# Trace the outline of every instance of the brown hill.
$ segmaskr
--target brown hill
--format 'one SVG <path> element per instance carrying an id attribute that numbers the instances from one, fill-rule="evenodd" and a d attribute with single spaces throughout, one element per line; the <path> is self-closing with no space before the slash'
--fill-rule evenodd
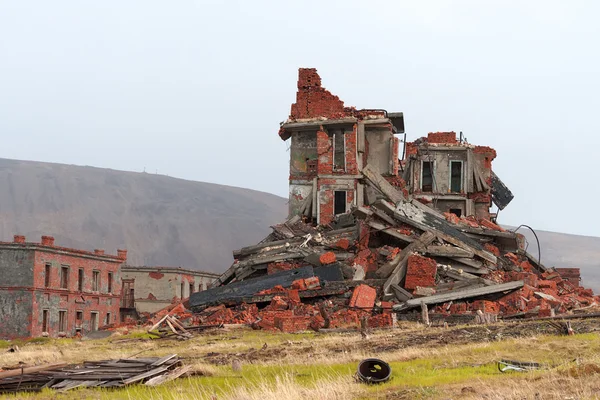
<path id="1" fill-rule="evenodd" d="M 270 232 L 269 226 L 284 219 L 287 211 L 286 200 L 272 194 L 239 188 L 207 183 L 188 181 L 160 175 L 69 165 L 0 159 L 0 240 L 11 241 L 14 234 L 25 234 L 30 241 L 39 241 L 42 234 L 54 235 L 58 245 L 86 249 L 101 248 L 114 255 L 117 248 L 127 248 L 129 263 L 141 265 L 173 265 L 218 272 L 227 268 L 232 262 L 232 249 L 256 243 Z"/>
<path id="2" fill-rule="evenodd" d="M 86 249 L 102 248 L 113 254 L 118 246 L 129 249 L 129 263 L 142 265 L 172 265 L 221 272 L 230 266 L 232 259 L 231 251 L 246 245 L 255 244 L 270 232 L 269 226 L 284 220 L 287 210 L 286 199 L 270 194 L 253 190 L 185 180 L 159 175 L 69 165 L 0 159 L 0 240 L 10 241 L 15 233 L 27 235 L 29 240 L 39 241 L 42 234 L 54 235 L 58 245 Z M 581 267 L 585 285 L 600 293 L 600 238 L 541 231 L 536 231 L 541 242 L 543 263 L 548 266 Z M 529 252 L 537 257 L 536 241 L 528 230 L 522 229 L 530 244 Z"/>

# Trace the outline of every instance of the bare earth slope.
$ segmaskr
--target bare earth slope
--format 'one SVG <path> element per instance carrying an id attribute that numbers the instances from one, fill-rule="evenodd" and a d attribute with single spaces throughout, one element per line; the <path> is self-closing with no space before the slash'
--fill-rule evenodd
<path id="1" fill-rule="evenodd" d="M 267 193 L 221 185 L 189 181 L 158 175 L 69 165 L 0 159 L 0 240 L 10 241 L 15 233 L 28 235 L 28 240 L 39 241 L 42 234 L 54 235 L 58 245 L 87 249 L 102 248 L 113 254 L 118 246 L 129 249 L 129 263 L 144 265 L 173 265 L 218 272 L 224 271 L 232 262 L 231 250 L 254 244 L 269 233 L 269 226 L 285 219 L 287 210 L 286 199 Z M 542 246 L 542 262 L 548 266 L 581 267 L 585 285 L 600 293 L 600 238 L 541 231 L 537 231 Z M 532 234 L 527 229 L 520 229 L 530 243 L 529 252 L 537 257 L 537 246 Z"/>
<path id="2" fill-rule="evenodd" d="M 227 268 L 232 262 L 232 249 L 256 243 L 269 233 L 269 226 L 284 219 L 287 211 L 285 199 L 268 193 L 214 184 L 189 181 L 159 175 L 68 165 L 0 159 L 0 241 L 11 241 L 14 234 L 25 234 L 28 241 L 39 241 L 42 234 L 54 235 L 57 245 L 86 249 L 101 248 L 115 255 L 117 247 L 129 250 L 129 263 L 143 265 L 173 265 L 218 272 Z"/>

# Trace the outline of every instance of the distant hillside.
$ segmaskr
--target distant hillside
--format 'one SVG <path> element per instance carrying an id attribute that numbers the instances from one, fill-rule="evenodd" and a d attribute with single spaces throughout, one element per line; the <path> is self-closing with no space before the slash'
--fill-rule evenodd
<path id="1" fill-rule="evenodd" d="M 159 175 L 68 165 L 0 159 L 0 241 L 11 241 L 14 234 L 25 234 L 29 241 L 40 241 L 40 236 L 46 234 L 55 236 L 57 245 L 86 249 L 101 248 L 114 255 L 117 248 L 128 248 L 128 261 L 133 264 L 182 266 L 218 272 L 228 268 L 232 261 L 231 251 L 242 246 L 254 244 L 270 232 L 269 226 L 284 219 L 287 212 L 286 200 L 274 195 L 247 189 L 190 181 Z"/>
<path id="2" fill-rule="evenodd" d="M 218 272 L 224 271 L 232 262 L 231 250 L 257 243 L 270 232 L 269 226 L 284 220 L 287 213 L 286 199 L 267 193 L 227 186 L 183 180 L 160 175 L 119 171 L 90 167 L 0 159 L 0 240 L 11 241 L 14 234 L 24 234 L 32 241 L 38 241 L 43 234 L 54 235 L 58 245 L 87 249 L 102 248 L 113 255 L 118 247 L 129 249 L 129 263 L 143 265 L 173 265 Z M 600 294 L 600 238 L 541 231 L 537 231 L 542 245 L 542 262 L 547 266 L 581 267 L 584 283 Z M 527 229 L 521 229 L 530 242 L 529 252 L 537 257 L 537 248 L 532 234 Z"/>
<path id="3" fill-rule="evenodd" d="M 540 241 L 541 253 L 541 260 L 544 265 L 548 267 L 577 267 L 581 268 L 583 285 L 587 287 L 593 288 L 596 294 L 600 294 L 600 237 L 593 237 L 567 234 L 535 230 Z M 527 228 L 522 228 L 517 231 L 525 235 L 529 243 L 528 252 L 537 258 L 538 254 L 537 243 L 533 234 Z"/>

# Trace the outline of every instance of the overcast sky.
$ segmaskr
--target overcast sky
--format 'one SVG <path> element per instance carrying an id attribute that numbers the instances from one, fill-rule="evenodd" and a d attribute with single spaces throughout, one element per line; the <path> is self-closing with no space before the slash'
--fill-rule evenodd
<path id="1" fill-rule="evenodd" d="M 279 122 L 287 118 L 295 96 L 298 67 L 317 67 L 324 86 L 351 106 L 403 111 L 409 141 L 433 131 L 463 131 L 471 143 L 492 146 L 499 152 L 493 168 L 515 194 L 515 199 L 500 215 L 501 223 L 516 225 L 523 223 L 545 230 L 600 236 L 598 153 L 600 146 L 600 39 L 598 19 L 600 3 L 593 1 L 296 1 L 48 1 L 0 0 L 0 157 L 96 166 L 164 174 L 176 177 L 251 188 L 287 197 L 289 145 L 277 136 Z"/>

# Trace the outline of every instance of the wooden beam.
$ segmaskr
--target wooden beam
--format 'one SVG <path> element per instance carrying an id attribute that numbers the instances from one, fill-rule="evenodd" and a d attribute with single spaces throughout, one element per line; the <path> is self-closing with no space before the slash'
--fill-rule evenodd
<path id="1" fill-rule="evenodd" d="M 39 372 L 62 368 L 69 364 L 66 363 L 56 363 L 50 364 L 40 366 L 36 366 L 16 369 L 0 372 L 0 379 L 1 379 Z"/>
<path id="2" fill-rule="evenodd" d="M 524 283 L 523 281 L 514 281 L 506 283 L 492 286 L 488 286 L 472 289 L 467 289 L 425 297 L 408 300 L 401 304 L 395 305 L 392 309 L 399 311 L 414 307 L 418 307 L 422 302 L 429 305 L 443 303 L 450 301 L 487 295 L 496 293 L 512 291 L 523 287 Z"/>
<path id="3" fill-rule="evenodd" d="M 367 182 L 376 188 L 384 194 L 391 201 L 395 204 L 401 201 L 405 200 L 405 198 L 401 191 L 398 190 L 387 181 L 381 174 L 379 170 L 375 166 L 368 164 L 363 168 L 362 172 L 367 180 Z"/>
<path id="4" fill-rule="evenodd" d="M 383 293 L 386 295 L 391 295 L 390 286 L 393 284 L 400 284 L 405 276 L 407 268 L 408 258 L 415 250 L 419 250 L 426 246 L 435 240 L 435 235 L 430 232 L 425 232 L 419 239 L 410 244 L 404 249 L 401 252 L 401 258 L 400 262 L 391 273 L 383 286 Z M 377 274 L 381 269 L 381 268 L 375 273 Z M 382 274 L 381 277 L 385 277 Z"/>
<path id="5" fill-rule="evenodd" d="M 452 257 L 460 257 L 471 258 L 474 256 L 474 252 L 460 248 L 452 246 L 438 245 L 428 245 L 425 250 L 425 254 L 429 256 Z"/>
<path id="6" fill-rule="evenodd" d="M 377 231 L 382 232 L 406 243 L 412 243 L 415 239 L 409 236 L 399 233 L 396 228 L 390 227 L 376 221 L 371 220 L 367 222 L 368 225 Z"/>

